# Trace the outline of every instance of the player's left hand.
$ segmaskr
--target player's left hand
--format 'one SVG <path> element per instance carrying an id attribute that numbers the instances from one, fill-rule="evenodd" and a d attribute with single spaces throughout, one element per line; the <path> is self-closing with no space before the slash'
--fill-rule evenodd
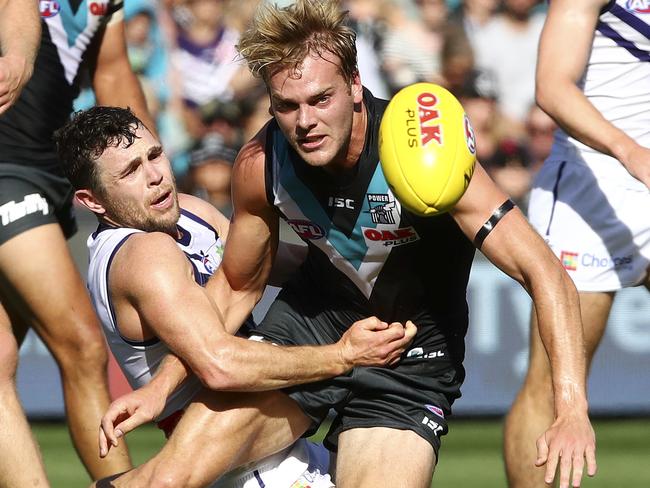
<path id="1" fill-rule="evenodd" d="M 29 64 L 22 58 L 18 56 L 2 56 L 0 59 L 0 114 L 6 111 L 18 98 L 23 87 L 27 82 L 31 76 L 31 72 L 29 68 Z"/>
<path id="2" fill-rule="evenodd" d="M 630 174 L 646 185 L 646 187 L 650 189 L 650 148 L 644 147 L 638 144 L 635 144 L 632 149 L 627 154 L 625 158 L 622 162 Z"/>
<path id="3" fill-rule="evenodd" d="M 99 453 L 102 458 L 107 455 L 111 447 L 117 447 L 120 438 L 139 426 L 152 421 L 160 415 L 166 403 L 167 396 L 162 394 L 148 384 L 113 401 L 102 418 L 99 433 Z"/>
<path id="4" fill-rule="evenodd" d="M 554 480 L 557 467 L 559 466 L 560 488 L 577 487 L 581 485 L 586 459 L 587 473 L 590 477 L 596 474 L 597 467 L 595 455 L 595 434 L 586 413 L 572 412 L 567 415 L 558 417 L 551 426 L 537 441 L 537 459 L 535 464 L 539 467 L 546 465 L 545 482 L 550 484 Z"/>

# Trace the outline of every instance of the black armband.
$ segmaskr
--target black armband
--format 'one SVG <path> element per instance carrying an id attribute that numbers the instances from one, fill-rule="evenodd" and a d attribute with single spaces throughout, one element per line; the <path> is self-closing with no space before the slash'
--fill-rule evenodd
<path id="1" fill-rule="evenodd" d="M 486 222 L 482 226 L 474 237 L 473 242 L 476 248 L 480 249 L 485 239 L 503 217 L 506 214 L 516 206 L 511 199 L 507 199 L 501 206 L 497 208 Z"/>

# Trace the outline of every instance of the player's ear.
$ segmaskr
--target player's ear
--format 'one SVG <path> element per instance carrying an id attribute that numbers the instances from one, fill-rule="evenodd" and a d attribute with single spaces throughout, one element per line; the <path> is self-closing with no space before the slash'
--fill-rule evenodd
<path id="1" fill-rule="evenodd" d="M 352 79 L 352 85 L 351 87 L 355 105 L 356 104 L 360 104 L 363 99 L 363 87 L 360 79 L 360 75 L 358 71 L 357 72 Z"/>
<path id="2" fill-rule="evenodd" d="M 75 191 L 75 196 L 78 202 L 92 212 L 99 215 L 103 215 L 107 212 L 104 207 L 97 199 L 91 190 L 87 189 L 80 189 Z"/>

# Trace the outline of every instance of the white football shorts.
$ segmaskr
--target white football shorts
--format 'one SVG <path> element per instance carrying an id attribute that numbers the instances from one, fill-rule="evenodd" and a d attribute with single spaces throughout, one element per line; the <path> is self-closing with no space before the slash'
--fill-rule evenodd
<path id="1" fill-rule="evenodd" d="M 547 242 L 571 277 L 580 292 L 614 291 L 624 287 L 639 285 L 644 281 L 650 262 L 650 191 L 637 180 L 631 177 L 619 163 L 622 171 L 612 171 L 611 161 L 603 163 L 605 155 L 593 155 L 589 166 L 584 161 L 586 154 L 575 160 L 547 160 L 535 178 L 529 201 L 528 217 L 531 223 Z M 603 173 L 597 173 L 602 166 Z"/>
<path id="2" fill-rule="evenodd" d="M 304 439 L 299 439 L 295 444 L 284 450 L 255 463 L 250 464 L 227 474 L 210 487 L 213 488 L 331 488 L 335 486 L 328 473 L 330 459 L 329 452 L 322 445 L 312 443 Z"/>

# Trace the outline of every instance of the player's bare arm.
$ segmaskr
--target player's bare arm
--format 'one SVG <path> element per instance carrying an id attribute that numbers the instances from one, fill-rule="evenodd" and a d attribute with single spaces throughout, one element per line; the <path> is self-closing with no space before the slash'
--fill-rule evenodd
<path id="1" fill-rule="evenodd" d="M 572 470 L 572 486 L 580 486 L 586 459 L 588 475 L 594 475 L 596 471 L 595 450 L 595 436 L 587 414 L 586 379 L 586 363 L 583 334 L 578 297 L 575 287 L 555 256 L 541 238 L 532 228 L 518 209 L 514 208 L 503 216 L 484 240 L 481 250 L 493 263 L 523 286 L 532 297 L 540 325 L 540 333 L 551 363 L 555 396 L 555 422 L 538 441 L 538 465 L 547 464 L 546 481 L 551 482 L 555 476 L 556 466 L 560 466 L 560 487 L 568 487 Z M 481 166 L 477 164 L 474 175 L 466 192 L 452 212 L 457 222 L 469 238 L 473 239 L 479 230 L 490 217 L 493 210 L 499 208 L 507 198 L 494 184 Z"/>
<path id="2" fill-rule="evenodd" d="M 20 0 L 0 0 L 0 114 L 6 111 L 17 99 L 22 89 L 33 73 L 33 67 L 40 41 L 41 27 L 37 3 Z"/>
<path id="3" fill-rule="evenodd" d="M 122 19 L 111 19 L 106 27 L 97 34 L 90 49 L 91 56 L 89 56 L 92 85 L 98 105 L 129 107 L 155 137 L 157 133 L 155 123 L 148 111 L 145 98 L 138 78 L 132 70 L 127 55 L 124 31 L 124 23 Z"/>
<path id="4" fill-rule="evenodd" d="M 279 225 L 279 217 L 267 202 L 265 190 L 264 167 L 264 151 L 263 140 L 265 133 L 264 129 L 252 140 L 241 149 L 233 168 L 232 183 L 233 214 L 227 243 L 221 266 L 210 280 L 206 288 L 217 303 L 228 331 L 234 333 L 250 313 L 262 294 L 268 279 L 278 245 Z"/>
<path id="5" fill-rule="evenodd" d="M 634 176 L 650 187 L 650 149 L 641 146 L 626 134 L 604 118 L 600 112 L 594 107 L 577 85 L 588 62 L 594 33 L 600 12 L 607 2 L 603 0 L 555 0 L 549 3 L 549 10 L 540 40 L 536 79 L 536 97 L 538 105 L 551 116 L 567 133 L 598 151 L 618 159 Z"/>
<path id="6" fill-rule="evenodd" d="M 284 348 L 234 337 L 221 326 L 213 302 L 204 289 L 193 280 L 191 268 L 185 256 L 170 237 L 161 233 L 144 233 L 131 236 L 118 252 L 112 264 L 109 279 L 117 319 L 122 334 L 129 339 L 146 340 L 154 336 L 165 342 L 178 357 L 182 358 L 207 387 L 212 389 L 256 391 L 272 389 L 313 381 L 344 373 L 354 366 L 367 365 L 387 365 L 397 360 L 409 342 L 414 331 L 399 324 L 387 324 L 371 318 L 357 323 L 338 343 L 329 346 Z"/>
<path id="7" fill-rule="evenodd" d="M 210 389 L 231 390 L 265 390 L 318 380 L 346 372 L 354 366 L 395 364 L 416 333 L 414 324 L 386 324 L 373 317 L 355 323 L 339 342 L 330 346 L 308 347 L 280 347 L 233 337 L 221 327 L 213 303 L 205 290 L 193 280 L 191 266 L 176 244 L 168 235 L 160 233 L 142 233 L 131 236 L 115 256 L 108 279 L 120 333 L 128 339 L 145 340 L 157 336 L 184 362 L 168 361 L 144 393 L 135 392 L 115 401 L 102 420 L 100 436 L 100 449 L 105 452 L 118 442 L 117 427 L 123 434 L 154 417 L 162 411 L 167 397 L 186 376 L 185 362 Z M 142 412 L 127 422 L 127 414 Z"/>

